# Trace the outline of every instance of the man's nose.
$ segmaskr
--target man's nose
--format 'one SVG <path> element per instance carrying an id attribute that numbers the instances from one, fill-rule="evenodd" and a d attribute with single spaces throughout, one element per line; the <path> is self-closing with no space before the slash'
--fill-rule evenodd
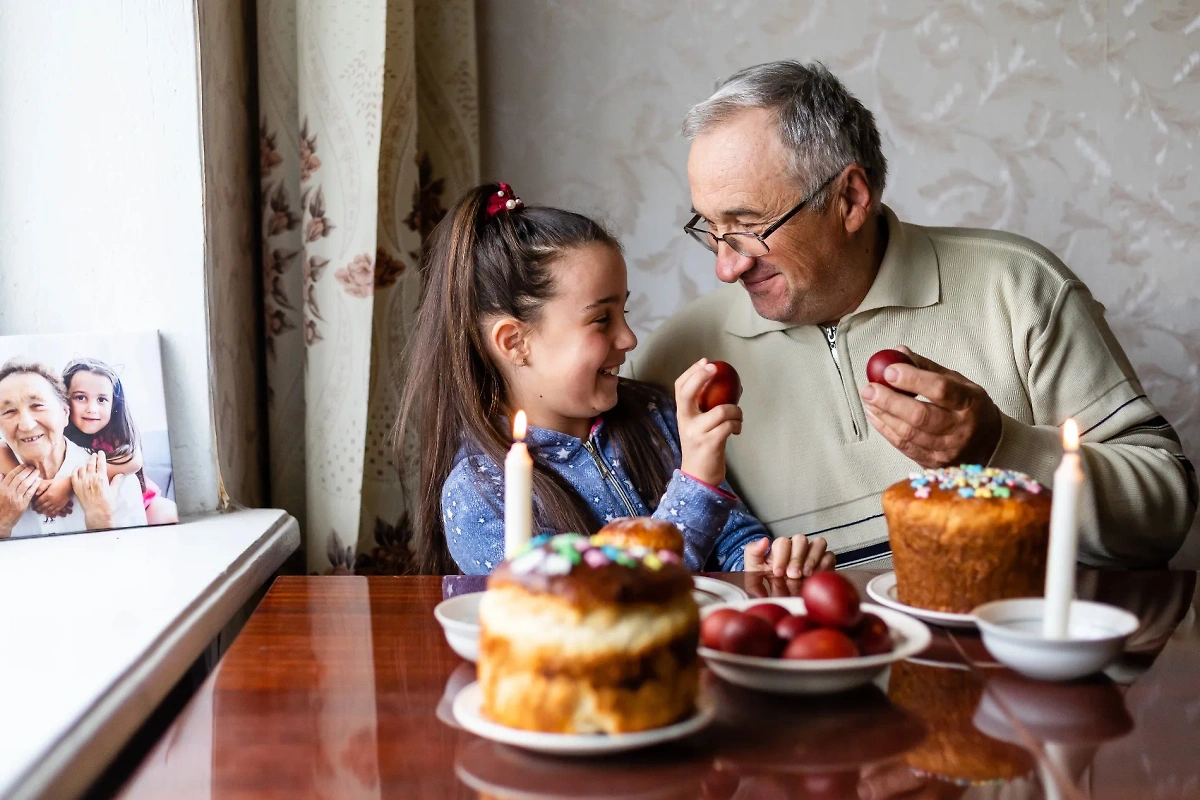
<path id="1" fill-rule="evenodd" d="M 740 276 L 753 267 L 756 262 L 755 258 L 743 255 L 736 251 L 722 240 L 718 245 L 716 257 L 716 276 L 723 282 L 731 284 L 739 280 Z"/>

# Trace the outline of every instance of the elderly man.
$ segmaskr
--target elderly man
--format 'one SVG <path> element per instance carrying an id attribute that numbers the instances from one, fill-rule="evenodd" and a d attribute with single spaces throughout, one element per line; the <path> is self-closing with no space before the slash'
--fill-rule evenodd
<path id="1" fill-rule="evenodd" d="M 1024 471 L 1047 485 L 1061 456 L 1060 425 L 1070 416 L 1079 422 L 1088 485 L 1083 501 L 1079 558 L 1093 565 L 1162 565 L 1177 551 L 1197 510 L 1197 478 L 1169 424 L 1154 409 L 1087 287 L 1049 251 L 1019 236 L 995 231 L 922 227 L 902 222 L 881 201 L 888 169 L 873 116 L 824 66 L 785 61 L 755 66 L 737 73 L 687 115 L 683 132 L 691 142 L 688 175 L 695 217 L 685 230 L 716 256 L 716 275 L 727 284 L 684 308 L 657 331 L 633 367 L 637 377 L 667 383 L 701 357 L 730 361 L 743 376 L 745 429 L 727 448 L 731 482 L 774 536 L 821 535 L 840 564 L 885 565 L 890 557 L 880 499 L 882 489 L 916 469 L 974 462 Z M 772 547 L 774 574 L 795 577 L 811 568 L 813 551 L 800 537 L 793 546 Z M 878 349 L 910 347 L 916 366 L 893 364 L 884 375 L 893 388 L 866 381 L 865 364 Z"/>
<path id="2" fill-rule="evenodd" d="M 30 536 L 145 525 L 146 517 L 138 481 L 119 475 L 110 484 L 103 453 L 91 454 L 68 439 L 64 434 L 69 418 L 69 402 L 62 381 L 42 365 L 10 362 L 0 368 L 0 434 L 21 464 L 0 480 L 0 538 Z M 70 476 L 73 496 L 69 513 L 54 519 L 44 519 L 30 507 L 42 480 Z"/>

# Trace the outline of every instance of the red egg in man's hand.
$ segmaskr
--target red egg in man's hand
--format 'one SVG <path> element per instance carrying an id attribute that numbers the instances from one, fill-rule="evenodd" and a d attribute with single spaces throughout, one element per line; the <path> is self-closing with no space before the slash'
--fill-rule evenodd
<path id="1" fill-rule="evenodd" d="M 903 352 L 895 349 L 885 349 L 875 353 L 867 362 L 866 373 L 868 382 L 877 383 L 911 397 L 916 397 L 911 393 L 894 387 L 884 378 L 887 367 L 897 363 L 915 366 L 911 358 Z"/>

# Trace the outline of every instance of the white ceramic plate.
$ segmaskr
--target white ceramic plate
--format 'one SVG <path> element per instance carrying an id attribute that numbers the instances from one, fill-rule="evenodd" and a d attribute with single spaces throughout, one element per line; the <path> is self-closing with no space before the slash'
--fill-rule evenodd
<path id="1" fill-rule="evenodd" d="M 442 627 L 448 643 L 454 652 L 468 661 L 475 662 L 478 658 L 479 625 L 478 621 L 479 605 L 484 593 L 474 592 L 453 597 L 439 603 L 434 610 L 435 617 Z M 694 588 L 693 595 L 699 607 L 703 608 L 709 605 L 748 599 L 747 593 L 735 585 L 716 579 L 700 576 L 693 576 Z"/>
<path id="2" fill-rule="evenodd" d="M 726 603 L 749 599 L 748 594 L 742 589 L 730 583 L 717 579 L 701 576 L 693 576 L 694 589 L 692 594 L 700 608 L 717 603 Z"/>
<path id="3" fill-rule="evenodd" d="M 560 734 L 521 730 L 497 724 L 481 714 L 482 690 L 478 682 L 473 682 L 458 693 L 453 705 L 454 716 L 464 729 L 486 739 L 540 753 L 562 756 L 588 756 L 609 754 L 647 747 L 683 738 L 707 726 L 715 718 L 715 707 L 702 692 L 699 698 L 695 715 L 672 725 L 640 732 L 620 734 Z"/>
<path id="4" fill-rule="evenodd" d="M 936 611 L 909 606 L 899 601 L 896 589 L 896 577 L 894 572 L 888 572 L 873 578 L 866 586 L 867 594 L 879 604 L 929 623 L 945 627 L 960 628 L 975 628 L 975 621 L 972 615 Z"/>
<path id="5" fill-rule="evenodd" d="M 901 613 L 874 604 L 864 603 L 860 605 L 861 611 L 875 613 L 888 625 L 895 645 L 890 653 L 841 659 L 789 660 L 732 654 L 700 646 L 699 652 L 713 672 L 730 683 L 754 690 L 787 695 L 824 694 L 845 691 L 869 683 L 890 664 L 920 653 L 930 645 L 931 633 L 924 623 Z M 774 603 L 784 607 L 792 614 L 805 612 L 804 600 L 794 596 L 767 599 L 742 601 L 709 607 L 702 611 L 702 618 L 719 608 L 729 607 L 741 610 L 760 603 Z"/>

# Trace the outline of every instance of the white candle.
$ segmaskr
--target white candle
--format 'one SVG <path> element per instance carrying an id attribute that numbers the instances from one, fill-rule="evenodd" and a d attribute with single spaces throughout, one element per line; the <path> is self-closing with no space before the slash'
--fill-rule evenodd
<path id="1" fill-rule="evenodd" d="M 533 463 L 524 439 L 528 430 L 525 411 L 517 411 L 514 417 L 513 432 L 514 442 L 505 460 L 505 557 L 510 558 L 531 540 L 532 533 L 532 483 Z"/>
<path id="2" fill-rule="evenodd" d="M 1068 639 L 1069 608 L 1074 594 L 1078 531 L 1078 512 L 1084 479 L 1079 452 L 1079 436 L 1077 422 L 1068 418 L 1063 427 L 1064 456 L 1054 475 L 1053 494 L 1045 588 L 1043 636 L 1048 639 Z"/>

